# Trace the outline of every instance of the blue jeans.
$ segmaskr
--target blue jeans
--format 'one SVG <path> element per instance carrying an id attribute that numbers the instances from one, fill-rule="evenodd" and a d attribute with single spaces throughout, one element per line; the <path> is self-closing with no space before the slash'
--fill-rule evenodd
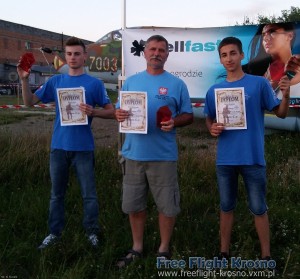
<path id="1" fill-rule="evenodd" d="M 83 200 L 83 225 L 87 233 L 98 233 L 99 229 L 98 219 L 99 213 L 98 199 L 96 191 L 94 167 L 94 151 L 67 151 L 55 149 L 50 152 L 50 173 L 52 184 L 48 224 L 49 222 L 50 233 L 60 236 L 65 224 L 65 212 L 64 201 L 69 179 L 69 171 L 70 167 L 74 167 L 81 189 L 81 193 Z"/>
<path id="2" fill-rule="evenodd" d="M 255 215 L 262 215 L 266 212 L 268 208 L 266 202 L 266 169 L 264 166 L 256 165 L 243 165 L 239 166 L 223 165 L 217 165 L 217 173 L 218 185 L 220 197 L 220 207 L 223 212 L 228 212 L 233 210 L 236 206 L 237 197 L 238 191 L 238 179 L 239 173 L 243 178 L 247 192 L 248 206 L 251 212 Z"/>

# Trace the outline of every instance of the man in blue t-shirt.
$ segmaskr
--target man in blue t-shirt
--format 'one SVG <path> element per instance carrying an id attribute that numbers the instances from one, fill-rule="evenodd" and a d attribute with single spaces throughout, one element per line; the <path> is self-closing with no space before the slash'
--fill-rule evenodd
<path id="1" fill-rule="evenodd" d="M 177 164 L 178 154 L 176 140 L 176 128 L 190 124 L 193 120 L 193 114 L 189 94 L 185 83 L 181 80 L 164 70 L 164 65 L 169 55 L 168 42 L 165 38 L 159 35 L 154 35 L 147 40 L 144 51 L 147 66 L 146 70 L 130 77 L 126 80 L 122 89 L 124 91 L 144 91 L 147 95 L 147 125 L 148 129 L 147 134 L 127 133 L 122 148 L 122 155 L 125 159 L 125 173 L 123 179 L 123 189 L 122 208 L 129 216 L 133 240 L 132 248 L 117 262 L 117 266 L 121 268 L 129 264 L 136 257 L 141 257 L 143 250 L 143 236 L 146 217 L 147 194 L 150 188 L 159 213 L 159 225 L 161 241 L 158 250 L 158 256 L 170 258 L 170 249 L 169 245 L 175 222 L 175 216 L 180 212 L 179 201 L 179 189 L 177 179 Z M 122 109 L 116 109 L 116 118 L 120 123 L 129 118 L 129 111 Z"/>
<path id="2" fill-rule="evenodd" d="M 218 137 L 217 156 L 216 160 L 218 185 L 220 198 L 220 258 L 229 258 L 230 240 L 234 217 L 233 212 L 236 205 L 238 186 L 238 179 L 239 173 L 243 178 L 247 192 L 249 209 L 253 213 L 256 227 L 261 247 L 261 258 L 270 259 L 270 245 L 269 224 L 266 200 L 266 164 L 264 156 L 264 110 L 272 111 L 279 117 L 283 118 L 287 115 L 289 104 L 290 83 L 288 77 L 284 76 L 279 83 L 280 88 L 283 93 L 283 98 L 281 103 L 276 97 L 268 81 L 262 77 L 245 74 L 242 69 L 241 62 L 244 57 L 241 41 L 234 37 L 227 37 L 222 40 L 218 48 L 221 63 L 226 70 L 227 74 L 226 80 L 218 84 L 213 85 L 207 92 L 205 105 L 206 121 L 207 126 L 212 136 Z M 217 113 L 222 114 L 221 110 L 224 105 L 229 105 L 229 112 L 226 123 L 218 118 Z M 236 97 L 230 98 L 230 92 L 238 92 L 244 92 L 244 98 L 235 103 Z M 216 101 L 215 93 L 220 88 L 225 95 L 226 91 L 229 95 Z M 244 125 L 240 127 L 233 125 L 238 117 L 243 118 L 245 113 Z"/>
<path id="3" fill-rule="evenodd" d="M 55 75 L 38 90 L 33 95 L 30 89 L 28 80 L 30 72 L 26 72 L 19 65 L 17 69 L 22 85 L 22 94 L 25 105 L 31 106 L 41 101 L 44 103 L 55 102 L 56 108 L 56 115 L 51 143 L 50 164 L 50 173 L 52 185 L 48 224 L 49 224 L 50 234 L 46 237 L 38 248 L 43 249 L 58 242 L 60 239 L 65 222 L 64 217 L 64 200 L 69 178 L 69 167 L 74 167 L 78 179 L 80 183 L 84 211 L 83 224 L 89 242 L 95 249 L 98 245 L 98 240 L 99 226 L 98 222 L 99 210 L 94 171 L 94 141 L 91 127 L 92 117 L 110 118 L 114 118 L 114 109 L 107 95 L 103 82 L 84 73 L 84 65 L 86 58 L 86 51 L 84 43 L 79 38 L 71 37 L 66 41 L 65 52 L 66 61 L 69 67 L 69 74 Z M 85 94 L 85 103 L 74 102 L 77 107 L 77 112 L 72 106 L 72 114 L 68 114 L 67 106 L 71 104 L 67 101 L 79 97 L 71 94 L 78 91 L 82 93 L 82 101 Z M 63 107 L 63 97 L 58 98 L 58 92 L 69 92 L 69 95 L 59 95 L 67 97 L 65 101 L 67 104 Z M 77 121 L 81 124 L 76 126 L 75 114 L 79 115 Z M 79 121 L 78 119 L 85 119 L 87 115 L 89 121 Z M 104 109 L 95 109 L 96 104 Z"/>

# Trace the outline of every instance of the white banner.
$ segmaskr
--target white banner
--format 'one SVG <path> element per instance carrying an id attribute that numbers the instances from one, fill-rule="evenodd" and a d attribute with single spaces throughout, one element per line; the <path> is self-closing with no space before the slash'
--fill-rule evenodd
<path id="1" fill-rule="evenodd" d="M 129 28 L 122 31 L 123 52 L 123 56 L 125 78 L 146 69 L 146 64 L 141 47 L 150 36 L 155 35 L 162 35 L 169 41 L 169 56 L 165 66 L 166 70 L 185 81 L 188 87 L 191 98 L 193 102 L 203 102 L 207 91 L 209 87 L 225 78 L 225 69 L 220 63 L 218 51 L 218 45 L 223 38 L 229 36 L 233 36 L 237 37 L 242 41 L 245 57 L 241 64 L 247 64 L 250 56 L 250 49 L 251 43 L 254 37 L 261 38 L 260 34 L 258 35 L 259 30 L 259 25 L 248 25 L 244 26 L 215 27 L 211 28 L 168 28 L 164 27 L 142 28 Z M 300 92 L 298 89 L 295 96 L 291 90 L 291 105 L 300 106 Z M 300 34 L 297 35 L 293 50 L 293 53 L 300 53 Z M 300 25 L 295 22 L 295 32 L 300 33 Z"/>

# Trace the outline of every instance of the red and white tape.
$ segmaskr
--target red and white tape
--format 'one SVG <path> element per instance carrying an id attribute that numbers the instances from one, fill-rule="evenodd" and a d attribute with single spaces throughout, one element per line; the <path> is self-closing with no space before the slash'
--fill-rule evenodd
<path id="1" fill-rule="evenodd" d="M 205 103 L 199 103 L 201 102 L 197 103 L 192 103 L 192 106 L 196 108 L 200 107 L 204 107 L 205 105 Z M 290 104 L 289 107 L 294 108 L 300 108 L 300 105 L 298 104 Z"/>
<path id="2" fill-rule="evenodd" d="M 0 105 L 0 109 L 15 109 L 28 108 L 28 106 L 22 105 Z M 38 105 L 34 105 L 31 107 L 44 108 L 53 108 L 56 106 L 53 104 L 36 104 Z"/>
<path id="3" fill-rule="evenodd" d="M 192 103 L 192 106 L 196 108 L 199 107 L 204 107 L 205 103 Z"/>

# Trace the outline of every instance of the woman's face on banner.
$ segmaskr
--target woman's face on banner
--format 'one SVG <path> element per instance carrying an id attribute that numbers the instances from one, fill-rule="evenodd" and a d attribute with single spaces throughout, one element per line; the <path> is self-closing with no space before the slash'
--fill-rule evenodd
<path id="1" fill-rule="evenodd" d="M 263 41 L 262 41 L 264 48 L 266 52 L 267 53 L 271 55 L 276 55 L 283 52 L 284 51 L 291 51 L 291 41 L 293 38 L 293 32 L 289 31 L 287 31 L 283 28 L 278 26 L 275 24 L 269 24 L 264 27 L 262 31 L 262 37 Z"/>

